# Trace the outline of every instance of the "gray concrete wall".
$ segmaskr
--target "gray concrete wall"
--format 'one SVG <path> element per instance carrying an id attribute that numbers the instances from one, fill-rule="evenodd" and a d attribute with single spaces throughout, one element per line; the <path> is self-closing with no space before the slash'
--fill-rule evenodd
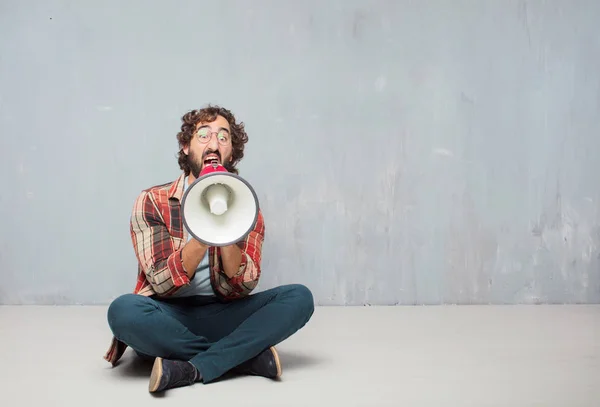
<path id="1" fill-rule="evenodd" d="M 5 0 L 0 3 L 0 214 L 0 304 L 42 304 L 105 303 L 134 287 L 136 266 L 129 236 L 128 221 L 133 201 L 141 189 L 175 179 L 179 174 L 175 156 L 180 115 L 209 102 L 224 104 L 246 122 L 250 140 L 240 171 L 257 189 L 267 224 L 261 289 L 295 281 L 310 286 L 319 304 L 599 303 L 600 299 L 600 1 L 231 1 L 209 2 Z"/>

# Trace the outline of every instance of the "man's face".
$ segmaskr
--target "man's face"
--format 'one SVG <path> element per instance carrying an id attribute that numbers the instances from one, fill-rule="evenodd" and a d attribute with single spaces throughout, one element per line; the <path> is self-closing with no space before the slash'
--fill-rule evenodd
<path id="1" fill-rule="evenodd" d="M 226 166 L 232 159 L 232 146 L 229 122 L 222 116 L 218 116 L 213 122 L 201 122 L 197 124 L 195 133 L 188 146 L 184 147 L 184 153 L 188 155 L 188 162 L 190 166 L 192 175 L 197 178 L 204 167 L 215 160 L 220 164 Z"/>

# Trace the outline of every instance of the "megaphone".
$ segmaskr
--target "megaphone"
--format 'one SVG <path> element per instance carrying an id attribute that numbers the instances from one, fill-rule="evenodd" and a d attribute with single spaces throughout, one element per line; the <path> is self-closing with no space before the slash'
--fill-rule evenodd
<path id="1" fill-rule="evenodd" d="M 182 199 L 182 219 L 187 230 L 197 240 L 209 246 L 225 246 L 233 244 L 245 238 L 253 229 L 257 221 L 259 210 L 259 203 L 255 191 L 247 181 L 238 175 L 227 171 L 223 166 L 214 161 L 203 169 L 199 176 L 186 190 Z"/>

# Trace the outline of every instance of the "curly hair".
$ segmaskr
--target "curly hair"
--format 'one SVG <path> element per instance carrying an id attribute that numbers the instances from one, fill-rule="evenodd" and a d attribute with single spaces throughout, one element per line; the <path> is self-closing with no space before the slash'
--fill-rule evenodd
<path id="1" fill-rule="evenodd" d="M 180 149 L 178 153 L 178 164 L 185 174 L 189 175 L 191 170 L 188 161 L 188 156 L 184 153 L 183 148 L 189 144 L 195 134 L 197 124 L 201 122 L 213 122 L 219 115 L 225 118 L 229 124 L 231 131 L 232 153 L 232 161 L 223 164 L 227 170 L 234 173 L 238 173 L 236 166 L 244 155 L 244 146 L 248 141 L 248 137 L 245 131 L 245 127 L 243 122 L 237 123 L 234 114 L 230 111 L 220 106 L 213 105 L 209 105 L 199 110 L 192 110 L 183 115 L 181 119 L 183 123 L 177 137 Z"/>

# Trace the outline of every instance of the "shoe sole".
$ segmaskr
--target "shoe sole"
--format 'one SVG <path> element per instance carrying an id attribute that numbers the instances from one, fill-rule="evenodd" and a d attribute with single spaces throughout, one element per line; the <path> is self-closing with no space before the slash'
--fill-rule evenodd
<path id="1" fill-rule="evenodd" d="M 282 370 L 279 357 L 275 347 L 272 347 L 270 348 L 273 354 L 277 368 L 277 373 L 276 378 L 277 378 L 281 377 L 282 373 Z"/>
<path id="2" fill-rule="evenodd" d="M 162 364 L 162 358 L 156 356 L 153 366 L 150 379 L 149 386 L 149 392 L 156 392 L 158 388 L 160 383 L 160 379 L 163 373 Z"/>

